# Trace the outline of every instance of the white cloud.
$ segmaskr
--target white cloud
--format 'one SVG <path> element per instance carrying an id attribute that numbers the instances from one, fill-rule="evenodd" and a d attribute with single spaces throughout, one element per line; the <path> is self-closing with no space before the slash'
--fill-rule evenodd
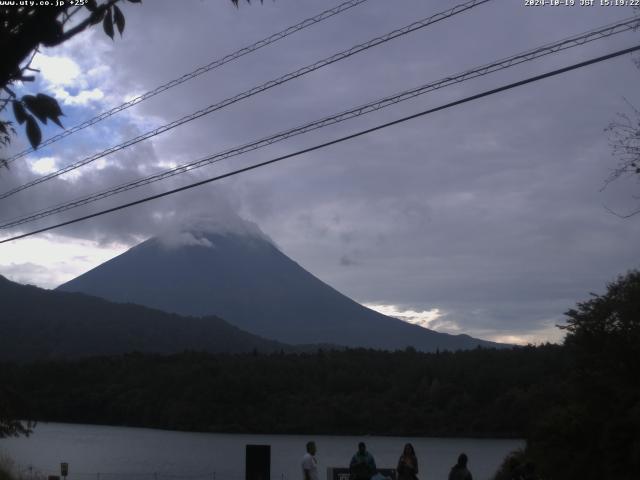
<path id="1" fill-rule="evenodd" d="M 58 159 L 55 157 L 43 157 L 30 162 L 30 168 L 35 174 L 43 175 L 54 172 L 58 169 L 57 163 Z"/>
<path id="2" fill-rule="evenodd" d="M 459 328 L 454 322 L 448 322 L 445 324 L 441 321 L 444 315 L 439 308 L 419 311 L 408 309 L 402 309 L 396 305 L 374 304 L 364 304 L 366 307 L 388 316 L 396 318 L 412 324 L 418 325 L 425 328 L 434 329 L 436 323 L 441 327 L 440 331 L 452 330 L 458 332 Z"/>
<path id="3" fill-rule="evenodd" d="M 192 237 L 194 236 L 201 237 L 208 233 L 224 235 L 227 234 L 258 237 L 273 243 L 272 241 L 255 223 L 245 220 L 232 211 L 222 199 L 220 205 L 213 207 L 208 207 L 208 211 L 202 212 L 193 212 L 186 216 L 182 213 L 172 216 L 173 218 L 166 217 L 162 219 L 166 221 L 164 231 L 159 235 L 162 239 L 167 238 L 170 244 L 172 238 L 186 233 Z M 188 240 L 186 236 L 184 240 Z"/>
<path id="4" fill-rule="evenodd" d="M 169 249 L 174 249 L 186 246 L 200 246 L 210 248 L 214 248 L 213 243 L 205 237 L 196 237 L 193 233 L 187 232 L 179 232 L 177 233 L 167 234 L 160 237 L 162 244 Z"/>
<path id="5" fill-rule="evenodd" d="M 32 172 L 41 175 L 46 175 L 55 172 L 59 170 L 59 157 L 41 157 L 30 162 L 29 167 Z M 82 176 L 82 172 L 79 170 L 73 170 L 58 176 L 62 180 L 73 182 L 77 181 Z"/>
<path id="6" fill-rule="evenodd" d="M 0 274 L 12 280 L 24 283 L 30 283 L 45 288 L 52 288 L 73 278 L 125 251 L 127 247 L 123 245 L 116 245 L 102 246 L 95 242 L 73 239 L 51 235 L 46 235 L 41 237 L 25 239 L 4 244 L 0 250 Z"/>
<path id="7" fill-rule="evenodd" d="M 136 91 L 125 95 L 123 99 L 124 102 L 129 102 L 134 99 L 140 96 L 145 92 L 140 91 Z"/>
<path id="8" fill-rule="evenodd" d="M 81 170 L 77 169 L 76 170 L 72 170 L 68 172 L 62 174 L 58 177 L 62 180 L 69 181 L 74 183 L 78 181 L 77 180 L 83 176 L 83 172 Z"/>
<path id="9" fill-rule="evenodd" d="M 87 105 L 91 102 L 97 102 L 101 100 L 105 97 L 104 92 L 97 87 L 90 90 L 81 90 L 78 94 L 73 95 L 63 88 L 57 88 L 54 92 L 56 98 L 66 105 L 79 106 L 83 106 Z"/>
<path id="10" fill-rule="evenodd" d="M 79 81 L 82 81 L 80 77 L 81 69 L 79 65 L 72 59 L 68 57 L 58 56 L 51 56 L 40 53 L 34 59 L 32 63 L 32 67 L 40 70 L 40 74 L 45 81 L 52 87 L 59 86 L 77 86 Z"/>
<path id="11" fill-rule="evenodd" d="M 506 343 L 518 345 L 526 345 L 531 344 L 535 345 L 549 342 L 554 343 L 562 343 L 564 336 L 564 331 L 560 329 L 554 324 L 550 324 L 543 328 L 531 330 L 526 332 L 513 332 L 505 331 L 498 333 L 488 334 L 483 338 L 500 343 Z"/>
<path id="12" fill-rule="evenodd" d="M 51 283 L 51 271 L 46 267 L 29 262 L 21 263 L 12 263 L 0 266 L 0 274 L 12 281 L 23 284 L 47 285 Z"/>
<path id="13" fill-rule="evenodd" d="M 516 331 L 502 328 L 500 330 L 476 329 L 466 323 L 463 329 L 459 323 L 450 319 L 451 314 L 447 314 L 438 308 L 427 310 L 421 310 L 405 309 L 396 305 L 386 304 L 371 304 L 363 303 L 366 307 L 388 316 L 429 329 L 444 333 L 457 334 L 464 333 L 479 338 L 500 343 L 518 345 L 541 344 L 549 342 L 554 343 L 561 343 L 565 333 L 557 327 L 555 319 L 538 322 L 544 324 L 542 328 L 537 328 Z"/>
<path id="14" fill-rule="evenodd" d="M 86 75 L 90 77 L 103 78 L 107 76 L 111 71 L 111 67 L 105 64 L 101 64 L 89 69 L 86 74 Z"/>

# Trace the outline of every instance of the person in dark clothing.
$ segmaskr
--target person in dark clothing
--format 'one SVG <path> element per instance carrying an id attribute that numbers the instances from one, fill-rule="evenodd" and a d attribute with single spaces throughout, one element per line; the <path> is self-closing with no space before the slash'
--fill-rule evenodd
<path id="1" fill-rule="evenodd" d="M 376 465 L 373 457 L 366 449 L 366 445 L 361 441 L 358 446 L 358 451 L 353 456 L 350 463 L 350 470 L 351 480 L 370 480 L 372 476 L 376 473 Z"/>
<path id="2" fill-rule="evenodd" d="M 468 458 L 465 453 L 461 453 L 456 464 L 452 468 L 449 475 L 448 480 L 472 480 L 472 476 L 467 467 Z"/>
<path id="3" fill-rule="evenodd" d="M 398 480 L 417 480 L 418 466 L 417 458 L 412 444 L 407 443 L 404 448 L 401 456 L 399 459 L 396 471 Z"/>

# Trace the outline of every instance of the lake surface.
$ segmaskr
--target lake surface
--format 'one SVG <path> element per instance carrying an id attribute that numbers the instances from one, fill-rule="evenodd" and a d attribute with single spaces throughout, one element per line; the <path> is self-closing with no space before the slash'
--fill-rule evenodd
<path id="1" fill-rule="evenodd" d="M 32 471 L 44 474 L 60 474 L 60 462 L 69 462 L 69 480 L 244 480 L 245 445 L 250 444 L 271 445 L 271 480 L 301 480 L 300 462 L 307 440 L 315 440 L 321 480 L 325 480 L 327 467 L 346 467 L 359 441 L 365 441 L 379 468 L 395 468 L 403 446 L 408 441 L 414 445 L 419 460 L 420 480 L 446 479 L 450 468 L 455 462 L 459 453 L 464 452 L 469 456 L 469 468 L 475 480 L 489 480 L 508 453 L 525 445 L 520 440 L 421 438 L 403 437 L 353 436 L 220 434 L 180 432 L 135 428 L 49 423 L 39 423 L 30 438 L 0 439 L 0 456 L 10 456 L 27 479 Z"/>

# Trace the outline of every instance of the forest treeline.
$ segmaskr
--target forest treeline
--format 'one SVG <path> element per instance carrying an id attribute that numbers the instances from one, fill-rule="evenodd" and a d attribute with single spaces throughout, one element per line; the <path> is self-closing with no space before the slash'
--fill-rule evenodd
<path id="1" fill-rule="evenodd" d="M 26 364 L 3 364 L 0 369 L 0 383 L 11 386 L 21 398 L 18 416 L 43 421 L 74 422 L 219 432 L 362 434 L 399 435 L 521 437 L 529 432 L 539 413 L 548 410 L 568 395 L 569 362 L 562 347 L 549 345 L 508 350 L 478 350 L 427 354 L 410 349 L 395 352 L 369 350 L 319 351 L 313 354 L 290 354 L 217 355 L 191 352 L 168 356 L 142 354 Z"/>

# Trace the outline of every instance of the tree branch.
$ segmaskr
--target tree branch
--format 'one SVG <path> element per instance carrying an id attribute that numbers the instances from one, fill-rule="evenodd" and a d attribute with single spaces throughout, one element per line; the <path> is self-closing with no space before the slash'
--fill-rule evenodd
<path id="1" fill-rule="evenodd" d="M 621 214 L 611 209 L 607 206 L 603 204 L 603 208 L 608 211 L 608 212 L 621 219 L 627 219 L 632 217 L 640 213 L 640 208 L 628 214 Z"/>
<path id="2" fill-rule="evenodd" d="M 69 30 L 65 32 L 54 42 L 48 43 L 47 46 L 55 46 L 60 44 L 66 41 L 85 30 L 88 27 L 94 24 L 94 19 L 102 15 L 109 8 L 121 0 L 109 0 L 108 2 L 99 6 L 97 10 L 89 15 L 86 19 L 76 26 Z"/>

